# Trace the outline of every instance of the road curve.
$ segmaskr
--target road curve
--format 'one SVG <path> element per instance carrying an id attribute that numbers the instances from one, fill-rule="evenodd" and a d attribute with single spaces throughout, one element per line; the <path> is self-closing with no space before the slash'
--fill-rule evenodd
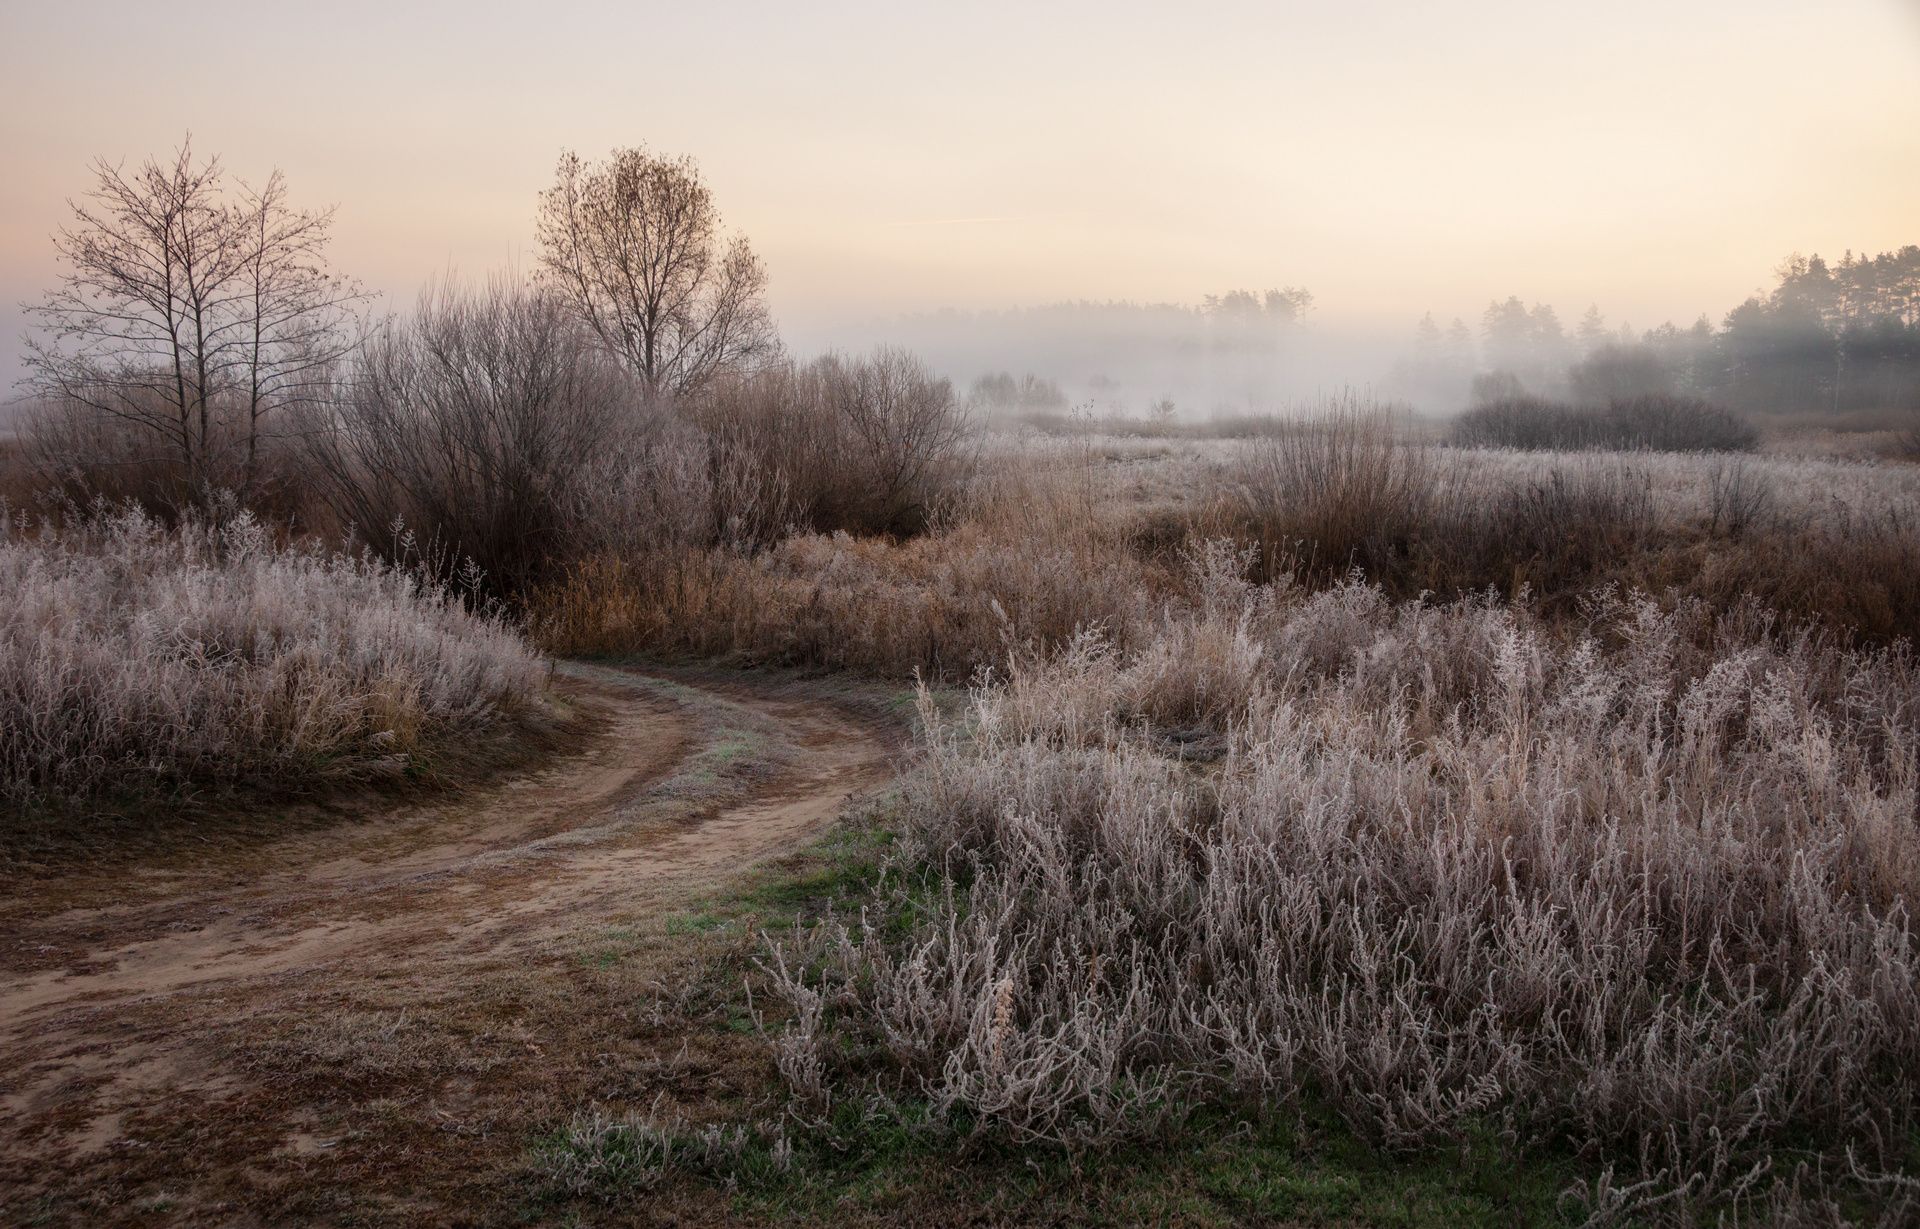
<path id="1" fill-rule="evenodd" d="M 0 1182 L 31 1178 L 41 1165 L 106 1149 L 137 1116 L 168 1111 L 168 1097 L 233 1098 L 246 1075 L 207 1061 L 197 1038 L 243 1027 L 246 1013 L 295 1018 L 317 995 L 416 983 L 440 997 L 458 992 L 464 974 L 546 959 L 582 930 L 677 907 L 753 865 L 804 846 L 857 798 L 883 787 L 893 774 L 893 740 L 874 725 L 818 696 L 738 682 L 665 678 L 601 666 L 564 663 L 555 684 L 570 701 L 600 711 L 602 729 L 581 752 L 526 775 L 447 801 L 402 807 L 270 841 L 239 864 L 154 870 L 108 907 L 62 908 L 54 882 L 43 913 L 28 893 L 8 906 L 10 933 L 0 953 Z"/>

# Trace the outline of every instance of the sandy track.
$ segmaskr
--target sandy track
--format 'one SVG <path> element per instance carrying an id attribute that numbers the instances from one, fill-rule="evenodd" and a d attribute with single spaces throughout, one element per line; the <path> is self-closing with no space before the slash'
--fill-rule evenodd
<path id="1" fill-rule="evenodd" d="M 10 903 L 10 933 L 0 954 L 0 1211 L 9 1206 L 7 1184 L 112 1150 L 128 1120 L 167 1110 L 170 1099 L 239 1103 L 247 1076 L 207 1057 L 203 1037 L 244 1030 L 249 1018 L 296 1018 L 320 988 L 421 986 L 423 997 L 444 1001 L 469 980 L 549 959 L 571 937 L 610 919 L 669 909 L 754 864 L 804 845 L 858 796 L 888 780 L 891 750 L 874 728 L 826 703 L 729 685 L 671 682 L 600 667 L 567 664 L 560 684 L 574 699 L 606 712 L 607 728 L 583 754 L 454 803 L 408 809 L 272 842 L 243 865 L 174 873 L 161 889 L 106 908 L 34 911 L 31 900 Z"/>

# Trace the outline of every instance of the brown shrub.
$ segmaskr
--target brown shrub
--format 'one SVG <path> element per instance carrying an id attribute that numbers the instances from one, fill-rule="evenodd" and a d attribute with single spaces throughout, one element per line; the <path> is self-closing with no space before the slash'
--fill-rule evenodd
<path id="1" fill-rule="evenodd" d="M 687 414 L 751 462 L 768 486 L 779 488 L 796 523 L 814 530 L 905 536 L 924 531 L 944 503 L 954 498 L 968 470 L 970 424 L 950 385 L 904 351 L 883 348 L 860 360 L 831 355 L 804 367 L 786 366 L 720 381 L 686 406 Z"/>
<path id="2" fill-rule="evenodd" d="M 1370 573 L 1392 571 L 1391 559 L 1403 554 L 1431 510 L 1434 474 L 1424 449 L 1399 439 L 1389 418 L 1375 407 L 1347 399 L 1279 434 L 1254 439 L 1245 445 L 1227 497 L 1226 527 L 1255 543 L 1267 570 L 1288 567 L 1322 579 L 1336 579 L 1355 567 Z"/>
<path id="3" fill-rule="evenodd" d="M 307 454 L 324 499 L 340 520 L 383 548 L 398 525 L 450 565 L 470 560 L 497 593 L 520 593 L 567 555 L 572 524 L 569 514 L 599 457 L 616 450 L 642 409 L 634 385 L 556 297 L 506 279 L 495 279 L 475 291 L 447 285 L 426 291 L 413 318 L 392 323 L 373 339 L 335 406 L 331 421 L 308 437 Z"/>
<path id="4" fill-rule="evenodd" d="M 1487 401 L 1461 414 L 1453 423 L 1452 442 L 1461 447 L 1491 447 L 1533 450 L 1580 449 L 1594 444 L 1591 419 L 1566 405 L 1551 400 L 1522 394 Z"/>
<path id="5" fill-rule="evenodd" d="M 1492 401 L 1465 412 L 1454 421 L 1453 441 L 1463 447 L 1498 447 L 1528 450 L 1580 450 L 1589 448 L 1686 452 L 1754 450 L 1760 440 L 1758 430 L 1725 409 L 1696 398 L 1653 393 L 1611 400 L 1598 409 L 1577 408 L 1542 398 L 1519 396 Z"/>
<path id="6" fill-rule="evenodd" d="M 1407 567 L 1379 573 L 1378 581 L 1404 597 L 1427 591 L 1448 596 L 1491 589 L 1513 597 L 1525 591 L 1549 605 L 1560 605 L 1610 578 L 1623 561 L 1632 560 L 1652 538 L 1656 525 L 1650 483 L 1645 473 L 1623 463 L 1596 461 L 1551 469 L 1545 477 L 1488 492 L 1451 484 L 1428 520 L 1419 525 Z"/>
<path id="7" fill-rule="evenodd" d="M 1730 411 L 1698 398 L 1660 394 L 1646 394 L 1635 397 L 1611 400 L 1599 417 L 1598 432 L 1606 447 L 1677 452 L 1747 452 L 1757 447 L 1760 436 L 1756 428 Z"/>
<path id="8" fill-rule="evenodd" d="M 1685 591 L 1724 607 L 1748 596 L 1790 620 L 1822 624 L 1837 631 L 1869 642 L 1920 641 L 1920 536 L 1900 517 L 1890 515 L 1853 521 L 1841 529 L 1799 527 L 1746 535 L 1737 543 L 1706 552 L 1695 573 L 1678 581 Z"/>

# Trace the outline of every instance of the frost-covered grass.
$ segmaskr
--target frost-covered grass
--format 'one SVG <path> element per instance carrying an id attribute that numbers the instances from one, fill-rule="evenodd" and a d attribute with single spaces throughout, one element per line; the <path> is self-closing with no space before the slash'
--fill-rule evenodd
<path id="1" fill-rule="evenodd" d="M 1092 631 L 1050 660 L 1023 658 L 974 689 L 971 721 L 957 727 L 935 718 L 904 807 L 909 849 L 894 896 L 772 948 L 769 977 L 792 1013 L 777 1055 L 801 1117 L 824 1122 L 848 1105 L 897 1106 L 952 1137 L 1082 1151 L 1177 1137 L 1195 1114 L 1273 1119 L 1328 1106 L 1375 1147 L 1405 1153 L 1457 1148 L 1491 1133 L 1516 1156 L 1576 1156 L 1592 1176 L 1571 1200 L 1585 1213 L 1681 1219 L 1719 1208 L 1765 1219 L 1914 1216 L 1920 1071 L 1920 950 L 1910 909 L 1920 887 L 1920 671 L 1908 649 L 1848 653 L 1818 635 L 1774 636 L 1761 615 L 1617 598 L 1560 623 L 1495 600 L 1398 605 L 1357 581 L 1320 591 L 1247 585 L 1242 556 L 1220 547 L 1199 554 L 1191 604 L 1170 610 L 1154 635 L 1124 651 Z"/>
<path id="2" fill-rule="evenodd" d="M 194 520 L 172 530 L 136 511 L 100 511 L 79 525 L 13 531 L 0 544 L 0 803 L 12 806 L 163 796 L 194 787 L 257 784 L 281 790 L 398 768 L 423 747 L 489 727 L 539 706 L 547 669 L 538 655 L 500 619 L 475 614 L 410 573 L 364 557 L 281 543 L 244 513 L 217 528 Z"/>

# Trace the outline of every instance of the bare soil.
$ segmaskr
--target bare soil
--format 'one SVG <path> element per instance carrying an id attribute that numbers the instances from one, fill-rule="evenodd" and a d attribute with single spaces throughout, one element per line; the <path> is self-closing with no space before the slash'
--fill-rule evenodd
<path id="1" fill-rule="evenodd" d="M 398 807 L 208 856 L 202 851 L 9 884 L 0 925 L 0 1222 L 8 1224 L 488 1224 L 540 1219 L 525 1203 L 528 1142 L 591 1104 L 630 1104 L 665 1094 L 681 1102 L 723 1103 L 761 1082 L 751 1034 L 680 1036 L 659 1004 L 679 962 L 706 958 L 671 927 L 692 903 L 755 866 L 802 848 L 857 798 L 890 779 L 891 735 L 821 693 L 564 666 L 561 693 L 600 718 L 588 746 L 558 763 L 451 800 Z M 633 1210 L 640 1223 L 689 1214 L 665 1207 Z"/>

